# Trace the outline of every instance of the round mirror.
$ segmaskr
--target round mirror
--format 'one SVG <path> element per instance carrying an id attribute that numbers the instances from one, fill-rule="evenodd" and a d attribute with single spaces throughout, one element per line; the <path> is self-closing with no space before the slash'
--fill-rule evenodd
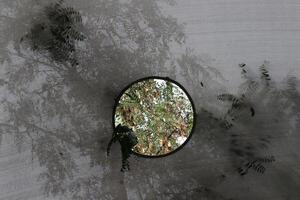
<path id="1" fill-rule="evenodd" d="M 118 98 L 114 109 L 113 122 L 115 127 L 119 125 L 126 126 L 131 129 L 139 141 L 132 149 L 135 154 L 149 157 L 157 157 L 167 155 L 177 150 L 186 143 L 191 135 L 194 126 L 195 118 L 195 109 L 190 97 L 182 86 L 168 78 L 150 77 L 136 81 L 125 88 Z"/>

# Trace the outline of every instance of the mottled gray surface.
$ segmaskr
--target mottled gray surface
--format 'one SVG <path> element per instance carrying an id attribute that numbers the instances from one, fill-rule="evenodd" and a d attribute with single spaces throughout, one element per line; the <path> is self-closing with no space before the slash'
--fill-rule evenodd
<path id="1" fill-rule="evenodd" d="M 299 53 L 300 47 L 300 2 L 296 0 L 180 0 L 174 7 L 164 6 L 165 10 L 180 21 L 186 23 L 186 43 L 185 47 L 172 49 L 177 56 L 187 47 L 195 48 L 195 53 L 202 56 L 201 66 L 186 67 L 178 66 L 176 71 L 172 68 L 158 68 L 156 72 L 150 71 L 151 75 L 167 75 L 181 82 L 191 94 L 194 99 L 199 115 L 197 126 L 191 141 L 179 152 L 168 157 L 157 159 L 130 158 L 132 171 L 124 174 L 119 172 L 120 156 L 117 144 L 113 148 L 111 157 L 105 157 L 105 149 L 111 133 L 110 126 L 111 112 L 113 101 L 123 86 L 136 79 L 148 75 L 144 68 L 135 69 L 125 66 L 123 70 L 117 66 L 111 66 L 100 75 L 103 79 L 99 84 L 99 92 L 90 91 L 75 79 L 70 87 L 75 88 L 72 94 L 82 97 L 79 101 L 99 109 L 100 114 L 95 117 L 90 112 L 76 113 L 82 118 L 63 129 L 58 128 L 58 140 L 54 140 L 53 145 L 62 145 L 69 152 L 61 158 L 62 166 L 57 167 L 71 171 L 72 165 L 67 156 L 77 164 L 74 176 L 61 182 L 59 186 L 69 189 L 64 195 L 52 193 L 47 197 L 43 188 L 47 181 L 55 185 L 51 177 L 37 179 L 52 162 L 57 152 L 46 145 L 48 140 L 36 142 L 43 151 L 32 151 L 32 138 L 15 138 L 4 131 L 0 151 L 0 199 L 7 200 L 75 199 L 74 193 L 78 199 L 127 199 L 131 200 L 148 199 L 183 199 L 282 200 L 296 200 L 300 198 L 300 174 L 299 97 L 292 96 L 286 104 L 282 102 L 282 107 L 277 107 L 276 97 L 269 96 L 262 91 L 250 101 L 255 105 L 256 113 L 254 119 L 245 114 L 232 130 L 220 129 L 217 122 L 206 120 L 210 117 L 200 111 L 204 108 L 219 117 L 224 114 L 226 105 L 214 99 L 219 93 L 227 91 L 236 91 L 241 81 L 238 63 L 245 62 L 255 73 L 264 60 L 268 60 L 271 75 L 278 81 L 291 74 L 299 77 L 300 61 Z M 235 171 L 236 158 L 229 152 L 231 134 L 242 134 L 239 142 L 257 144 L 257 140 L 265 135 L 273 136 L 271 144 L 265 152 L 258 151 L 258 154 L 275 156 L 277 161 L 266 165 L 267 171 L 262 175 L 252 171 L 242 177 Z M 15 31 L 16 39 L 3 35 L 0 52 L 4 54 L 7 49 L 14 52 L 11 44 L 3 42 L 5 37 L 14 40 L 19 39 L 25 29 L 18 30 L 16 23 L 11 22 L 11 31 Z M 78 0 L 73 3 L 78 9 L 97 15 L 97 8 Z M 206 65 L 217 68 L 228 81 L 223 80 L 217 76 L 206 77 Z M 44 131 L 48 137 L 52 132 L 60 122 L 54 120 L 45 124 L 47 128 Z M 2 8 L 0 19 L 8 21 L 7 16 L 11 16 L 11 11 Z M 1 67 L 1 80 L 5 80 L 5 67 L 11 67 L 5 62 Z M 82 137 L 82 141 L 71 146 L 72 140 L 71 136 Z M 1 95 L 13 100 L 14 96 L 1 89 Z M 12 8 L 22 8 L 22 1 L 10 1 L 16 3 Z M 17 67 L 19 57 L 13 55 L 9 55 Z M 1 106 L 1 120 L 6 119 L 7 115 Z M 199 86 L 199 80 L 204 80 L 204 89 Z M 40 165 L 41 160 L 48 161 L 48 165 Z M 91 61 L 91 66 L 97 66 L 97 60 Z M 32 4 L 28 4 L 24 10 L 30 10 Z M 72 131 L 83 133 L 72 135 Z M 200 77 L 198 71 L 205 72 Z M 132 77 L 125 80 L 127 75 Z M 180 69 L 187 73 L 180 73 Z M 267 107 L 262 100 L 266 100 Z M 59 132 L 66 130 L 66 134 Z M 94 92 L 95 95 L 87 96 Z"/>
<path id="2" fill-rule="evenodd" d="M 300 2 L 296 0 L 286 0 L 282 1 L 266 0 L 215 0 L 211 1 L 203 0 L 187 0 L 183 1 L 178 1 L 178 5 L 168 10 L 181 21 L 186 23 L 186 33 L 188 36 L 187 44 L 194 49 L 205 58 L 209 58 L 213 62 L 213 66 L 222 71 L 228 80 L 233 82 L 234 86 L 239 80 L 239 73 L 236 69 L 237 64 L 243 62 L 253 66 L 259 65 L 266 59 L 272 63 L 273 73 L 276 78 L 281 79 L 288 73 L 300 73 L 299 68 L 300 60 L 299 56 L 300 36 Z"/>

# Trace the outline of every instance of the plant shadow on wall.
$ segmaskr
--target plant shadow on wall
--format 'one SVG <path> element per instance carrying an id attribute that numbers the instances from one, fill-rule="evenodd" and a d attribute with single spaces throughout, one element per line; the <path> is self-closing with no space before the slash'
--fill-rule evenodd
<path id="1" fill-rule="evenodd" d="M 272 89 L 270 85 L 271 78 L 267 69 L 266 70 L 267 61 L 260 67 L 261 77 L 259 80 L 255 80 L 248 75 L 246 64 L 243 63 L 239 65 L 242 71 L 241 73 L 246 80 L 242 85 L 240 89 L 240 95 L 236 96 L 231 94 L 224 94 L 218 95 L 218 100 L 225 102 L 230 106 L 222 119 L 223 120 L 222 124 L 226 130 L 233 129 L 236 124 L 237 130 L 230 132 L 230 151 L 233 156 L 234 165 L 242 176 L 247 174 L 249 169 L 252 169 L 259 173 L 264 173 L 266 168 L 265 168 L 264 164 L 276 161 L 273 155 L 264 155 L 271 142 L 272 135 L 265 132 L 266 128 L 260 127 L 262 132 L 255 131 L 255 132 L 249 127 L 243 127 L 243 129 L 238 130 L 240 126 L 250 122 L 251 126 L 255 124 L 270 124 L 272 122 L 267 121 L 260 117 L 272 114 L 276 117 L 275 113 L 264 113 L 262 105 L 256 105 L 257 101 L 270 103 L 267 101 L 272 101 L 277 91 Z M 253 131 L 252 133 L 250 132 L 245 134 L 245 131 Z M 256 114 L 257 107 L 259 112 Z M 259 128 L 256 125 L 255 128 Z M 254 124 L 251 123 L 252 120 Z M 266 106 L 266 103 L 263 105 Z"/>
<path id="2" fill-rule="evenodd" d="M 286 80 L 286 89 L 280 89 L 270 79 L 265 62 L 261 69 L 261 77 L 253 76 L 244 64 L 240 65 L 245 82 L 240 86 L 239 95 L 228 94 L 221 83 L 213 79 L 222 76 L 214 68 L 205 66 L 198 57 L 188 51 L 176 60 L 169 48 L 175 43 L 180 45 L 184 43 L 184 33 L 174 18 L 165 16 L 156 1 L 143 0 L 127 1 L 73 1 L 75 5 L 89 7 L 89 12 L 79 12 L 62 1 L 50 4 L 28 0 L 12 2 L 1 1 L 1 8 L 16 10 L 14 14 L 8 13 L 0 18 L 4 27 L 10 27 L 12 23 L 18 25 L 17 32 L 9 29 L 1 29 L 1 63 L 5 68 L 5 72 L 0 81 L 1 89 L 6 95 L 1 97 L 1 104 L 5 117 L 0 124 L 1 134 L 6 134 L 13 137 L 20 151 L 30 142 L 32 153 L 44 170 L 39 177 L 44 183 L 44 192 L 48 195 L 64 195 L 71 199 L 114 199 L 127 197 L 125 185 L 119 183 L 119 179 L 109 178 L 119 171 L 119 162 L 108 162 L 105 156 L 106 145 L 112 135 L 111 114 L 115 98 L 125 85 L 140 78 L 151 75 L 165 75 L 171 78 L 183 80 L 189 88 L 198 112 L 199 119 L 195 132 L 201 134 L 204 142 L 212 142 L 217 135 L 229 140 L 228 147 L 221 146 L 228 151 L 236 173 L 244 175 L 251 169 L 260 172 L 265 172 L 264 163 L 274 162 L 274 158 L 267 148 L 272 138 L 284 136 L 291 125 L 288 119 L 295 118 L 299 123 L 299 105 L 298 79 L 291 77 Z M 217 199 L 226 199 L 200 184 L 196 177 L 201 174 L 191 174 L 185 183 L 197 182 L 192 186 L 182 187 L 182 181 L 170 192 L 160 191 L 150 183 L 148 177 L 150 169 L 155 176 L 172 178 L 177 172 L 167 170 L 169 165 L 161 165 L 160 169 L 148 167 L 140 163 L 132 170 L 138 173 L 129 175 L 138 178 L 137 185 L 145 185 L 153 190 L 146 195 L 156 194 L 162 195 L 162 199 L 173 199 L 187 192 L 205 197 L 212 196 Z M 90 167 L 80 167 L 82 158 L 89 158 Z M 185 149 L 196 154 L 201 147 L 192 146 Z M 198 145 L 200 137 L 195 137 L 195 141 Z M 117 183 L 119 192 L 113 191 Z M 33 13 L 27 11 L 32 9 L 33 4 L 35 9 Z M 216 134 L 208 136 L 213 129 Z M 293 132 L 299 131 L 298 124 Z M 288 107 L 290 112 L 284 112 Z M 199 155 L 194 155 L 193 160 Z"/>

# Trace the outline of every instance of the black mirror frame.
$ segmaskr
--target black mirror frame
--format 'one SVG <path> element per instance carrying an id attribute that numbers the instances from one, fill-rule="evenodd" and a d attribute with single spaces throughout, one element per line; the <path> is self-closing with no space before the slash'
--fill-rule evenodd
<path id="1" fill-rule="evenodd" d="M 120 99 L 123 95 L 127 89 L 128 89 L 133 85 L 139 82 L 140 82 L 151 79 L 158 79 L 168 81 L 176 85 L 181 89 L 182 89 L 188 98 L 191 103 L 193 112 L 193 126 L 188 137 L 183 144 L 182 144 L 177 148 L 170 152 L 165 154 L 154 156 L 141 154 L 134 151 L 132 151 L 133 154 L 141 157 L 148 158 L 159 158 L 171 155 L 172 154 L 177 152 L 183 148 L 188 142 L 191 138 L 194 132 L 195 127 L 196 123 L 196 111 L 193 100 L 185 88 L 180 84 L 176 81 L 171 79 L 168 77 L 152 76 L 148 76 L 150 77 L 145 77 L 137 80 L 133 82 L 128 85 L 123 89 L 115 100 L 115 103 L 113 108 L 112 119 L 112 123 L 113 131 L 115 128 L 115 115 L 116 109 L 119 104 Z"/>

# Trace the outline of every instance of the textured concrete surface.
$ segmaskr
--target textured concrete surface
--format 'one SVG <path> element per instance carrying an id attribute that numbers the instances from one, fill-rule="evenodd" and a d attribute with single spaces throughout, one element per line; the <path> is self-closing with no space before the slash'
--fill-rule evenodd
<path id="1" fill-rule="evenodd" d="M 167 197 L 171 199 L 196 199 L 277 200 L 296 200 L 300 198 L 300 161 L 299 146 L 300 138 L 298 134 L 285 135 L 281 136 L 275 135 L 270 152 L 276 156 L 276 163 L 271 165 L 263 176 L 253 173 L 246 178 L 237 175 L 223 176 L 225 174 L 232 174 L 227 153 L 222 150 L 227 144 L 226 138 L 214 135 L 213 131 L 202 137 L 200 132 L 196 132 L 189 144 L 176 154 L 165 158 L 154 160 L 147 160 L 140 158 L 131 158 L 132 168 L 136 170 L 135 175 L 131 172 L 124 174 L 119 173 L 120 158 L 118 154 L 119 150 L 115 145 L 113 150 L 112 157 L 102 160 L 106 165 L 116 166 L 114 170 L 98 167 L 90 168 L 89 160 L 81 156 L 78 149 L 73 151 L 73 156 L 78 164 L 79 171 L 73 178 L 79 180 L 78 185 L 83 185 L 81 193 L 88 193 L 87 198 L 81 199 L 127 199 L 131 200 L 146 199 L 159 199 Z M 246 63 L 253 69 L 262 64 L 265 59 L 271 62 L 272 75 L 277 80 L 281 80 L 288 74 L 296 74 L 299 78 L 300 64 L 300 2 L 296 0 L 178 0 L 177 6 L 164 8 L 167 12 L 179 19 L 179 22 L 186 22 L 187 45 L 195 49 L 210 66 L 214 66 L 223 73 L 229 88 L 234 91 L 241 80 L 237 65 L 242 62 Z M 14 139 L 4 135 L 0 149 L 0 200 L 18 200 L 66 199 L 66 196 L 45 196 L 42 189 L 44 185 L 43 179 L 38 178 L 43 169 L 36 160 L 32 159 L 30 140 L 26 140 L 22 148 L 18 151 Z M 271 125 L 265 124 L 264 128 L 265 132 L 276 132 L 276 128 Z M 109 138 L 105 137 L 100 145 L 105 146 Z M 85 177 L 93 177 L 94 173 L 100 175 L 94 179 L 85 179 Z M 167 172 L 158 171 L 162 165 Z M 99 149 L 100 154 L 103 155 L 105 150 Z M 185 82 L 184 86 L 189 87 L 189 83 Z M 119 194 L 113 197 L 110 193 Z M 174 49 L 178 53 L 182 51 L 178 49 Z M 109 173 L 109 177 L 102 175 Z M 50 155 L 45 154 L 45 159 Z M 109 112 L 105 107 L 104 111 Z M 105 193 L 101 193 L 102 188 Z"/>
<path id="2" fill-rule="evenodd" d="M 300 63 L 298 49 L 300 45 L 299 26 L 300 28 L 300 3 L 296 0 L 275 1 L 271 0 L 255 0 L 251 1 L 243 0 L 216 0 L 212 1 L 200 0 L 189 0 L 185 1 L 178 1 L 178 5 L 168 10 L 181 21 L 186 23 L 186 32 L 188 36 L 187 44 L 194 49 L 205 58 L 213 63 L 213 65 L 223 72 L 227 79 L 231 82 L 233 87 L 239 80 L 239 72 L 236 67 L 241 62 L 246 63 L 253 67 L 260 65 L 265 59 L 272 63 L 273 72 L 272 73 L 276 78 L 281 79 L 288 73 L 296 73 L 299 75 Z"/>

